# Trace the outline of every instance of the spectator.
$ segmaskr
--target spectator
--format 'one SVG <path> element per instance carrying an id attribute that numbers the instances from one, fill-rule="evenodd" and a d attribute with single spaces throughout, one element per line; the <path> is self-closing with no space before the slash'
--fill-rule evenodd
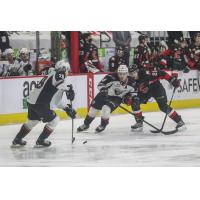
<path id="1" fill-rule="evenodd" d="M 0 48 L 3 53 L 6 49 L 11 48 L 10 45 L 10 43 L 8 35 L 6 31 L 0 31 Z"/>
<path id="2" fill-rule="evenodd" d="M 130 50 L 130 46 L 131 40 L 132 40 L 131 35 L 129 31 L 114 31 L 112 32 L 113 38 L 114 43 L 115 41 L 116 48 L 116 50 L 119 46 L 123 48 L 124 50 L 124 57 L 125 63 L 128 67 L 129 65 Z"/>
<path id="3" fill-rule="evenodd" d="M 124 51 L 122 47 L 120 46 L 119 45 L 116 49 L 116 51 L 115 55 L 110 58 L 109 61 L 109 71 L 112 72 L 116 72 L 116 71 L 120 65 L 125 64 L 124 55 Z"/>
<path id="4" fill-rule="evenodd" d="M 90 72 L 95 73 L 99 71 L 103 71 L 103 67 L 100 62 L 98 56 L 98 48 L 93 44 L 92 43 L 92 38 L 90 33 L 86 33 L 83 35 L 84 43 L 83 50 L 84 54 L 83 59 L 84 57 L 84 63 L 82 63 L 81 68 L 81 72 Z"/>

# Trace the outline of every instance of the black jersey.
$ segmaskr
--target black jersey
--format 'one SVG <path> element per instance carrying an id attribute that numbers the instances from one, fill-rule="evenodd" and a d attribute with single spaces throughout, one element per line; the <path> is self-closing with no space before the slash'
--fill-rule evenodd
<path id="1" fill-rule="evenodd" d="M 116 72 L 116 71 L 120 65 L 121 65 L 125 64 L 125 60 L 123 58 L 116 55 L 114 56 L 112 56 L 109 60 L 109 71 L 112 72 Z"/>
<path id="2" fill-rule="evenodd" d="M 157 83 L 160 81 L 158 80 L 164 79 L 168 81 L 170 81 L 172 77 L 169 74 L 162 70 L 159 70 L 155 68 L 155 69 L 150 70 L 140 69 L 139 72 L 139 79 L 137 81 L 137 86 L 139 91 L 144 91 L 146 90 L 147 92 L 148 88 L 149 88 L 153 86 Z"/>

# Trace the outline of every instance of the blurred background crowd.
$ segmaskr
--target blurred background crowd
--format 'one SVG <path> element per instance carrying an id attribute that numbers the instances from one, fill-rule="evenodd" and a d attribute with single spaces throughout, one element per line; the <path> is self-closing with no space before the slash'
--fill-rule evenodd
<path id="1" fill-rule="evenodd" d="M 78 45 L 76 49 L 72 51 L 74 47 L 72 35 L 69 31 L 57 32 L 12 32 L 0 31 L 0 77 L 17 76 L 45 75 L 54 70 L 55 63 L 60 60 L 65 60 L 71 67 L 71 72 L 76 73 L 87 73 L 110 72 L 115 72 L 120 64 L 125 64 L 128 66 L 132 64 L 137 64 L 139 67 L 144 68 L 156 67 L 162 69 L 177 70 L 187 73 L 191 70 L 195 69 L 200 71 L 200 31 L 190 31 L 186 32 L 178 31 L 162 31 L 158 32 L 144 31 L 124 31 L 102 32 L 98 31 L 82 32 L 77 32 L 78 38 Z M 73 67 L 72 58 L 76 58 L 77 62 L 75 71 Z M 74 57 L 74 51 L 79 57 Z"/>

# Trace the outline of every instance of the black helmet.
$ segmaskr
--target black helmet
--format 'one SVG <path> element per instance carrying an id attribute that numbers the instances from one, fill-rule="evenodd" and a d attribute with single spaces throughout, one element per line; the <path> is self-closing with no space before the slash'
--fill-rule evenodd
<path id="1" fill-rule="evenodd" d="M 145 39 L 149 37 L 148 36 L 143 34 L 139 36 L 138 39 L 140 43 Z"/>
<path id="2" fill-rule="evenodd" d="M 129 66 L 129 72 L 133 72 L 139 69 L 138 65 L 137 64 L 133 64 Z"/>
<path id="3" fill-rule="evenodd" d="M 196 32 L 198 33 L 195 33 L 194 37 L 196 38 L 196 37 L 200 36 L 200 32 Z"/>

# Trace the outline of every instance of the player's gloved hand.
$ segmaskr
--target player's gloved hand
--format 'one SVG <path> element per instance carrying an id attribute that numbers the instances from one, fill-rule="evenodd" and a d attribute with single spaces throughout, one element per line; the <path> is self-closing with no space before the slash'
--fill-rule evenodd
<path id="1" fill-rule="evenodd" d="M 171 83 L 173 87 L 178 88 L 180 85 L 180 79 L 179 81 L 176 77 L 172 77 L 170 81 L 170 83 Z"/>
<path id="2" fill-rule="evenodd" d="M 29 70 L 30 71 L 32 68 L 31 64 L 27 63 L 29 64 L 26 64 L 23 68 L 23 69 L 27 74 Z"/>
<path id="3" fill-rule="evenodd" d="M 133 97 L 129 95 L 126 95 L 123 99 L 123 103 L 129 106 L 133 104 Z"/>
<path id="4" fill-rule="evenodd" d="M 145 83 L 141 83 L 138 87 L 138 90 L 142 93 L 146 94 L 149 90 L 149 88 Z"/>
<path id="5" fill-rule="evenodd" d="M 63 109 L 72 119 L 75 119 L 76 117 L 76 111 L 72 108 L 70 104 L 67 104 L 67 107 Z"/>
<path id="6" fill-rule="evenodd" d="M 108 89 L 106 88 L 102 88 L 100 91 L 102 96 L 107 97 L 108 95 Z"/>
<path id="7" fill-rule="evenodd" d="M 190 69 L 188 66 L 185 66 L 183 69 L 183 73 L 189 73 Z"/>
<path id="8" fill-rule="evenodd" d="M 75 93 L 72 87 L 72 85 L 68 85 L 69 89 L 70 90 L 66 91 L 66 95 L 68 100 L 73 101 L 75 97 Z"/>

